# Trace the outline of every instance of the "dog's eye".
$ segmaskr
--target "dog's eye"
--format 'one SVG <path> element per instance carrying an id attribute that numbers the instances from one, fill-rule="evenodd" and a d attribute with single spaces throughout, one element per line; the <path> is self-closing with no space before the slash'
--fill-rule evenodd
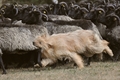
<path id="1" fill-rule="evenodd" d="M 38 43 L 41 44 L 41 42 Z"/>

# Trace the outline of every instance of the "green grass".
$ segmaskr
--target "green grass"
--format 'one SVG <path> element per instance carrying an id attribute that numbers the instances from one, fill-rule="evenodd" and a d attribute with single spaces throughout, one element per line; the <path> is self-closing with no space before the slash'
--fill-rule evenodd
<path id="1" fill-rule="evenodd" d="M 0 80 L 120 80 L 120 62 L 92 62 L 91 65 L 92 66 L 86 67 L 82 69 L 81 70 L 76 68 L 77 67 L 73 67 L 71 66 L 70 68 L 70 65 L 58 66 L 57 67 L 53 69 L 49 67 L 45 68 L 39 68 L 35 69 L 31 68 L 13 69 L 7 69 L 8 74 L 6 75 L 0 75 Z M 0 68 L 0 72 L 2 73 L 2 71 Z"/>

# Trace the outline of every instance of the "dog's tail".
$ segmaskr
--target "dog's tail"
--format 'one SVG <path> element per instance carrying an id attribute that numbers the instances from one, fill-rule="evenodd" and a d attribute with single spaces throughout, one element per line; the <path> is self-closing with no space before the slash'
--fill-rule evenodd
<path id="1" fill-rule="evenodd" d="M 104 52 L 107 53 L 108 53 L 108 56 L 109 54 L 112 58 L 114 55 L 112 51 L 109 47 L 108 44 L 110 43 L 105 40 L 102 40 L 104 45 L 105 45 L 105 49 Z"/>

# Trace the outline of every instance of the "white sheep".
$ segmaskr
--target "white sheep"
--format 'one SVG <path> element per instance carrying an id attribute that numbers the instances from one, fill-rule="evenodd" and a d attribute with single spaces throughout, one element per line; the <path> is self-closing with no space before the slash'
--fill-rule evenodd
<path id="1" fill-rule="evenodd" d="M 36 25 L 23 25 L 19 26 L 21 25 L 16 25 L 8 24 L 0 23 L 0 63 L 2 67 L 3 71 L 3 74 L 6 74 L 6 72 L 3 64 L 1 55 L 4 54 L 2 51 L 6 51 L 4 50 L 14 52 L 14 54 L 21 54 L 23 53 L 18 53 L 16 52 L 20 50 L 27 51 L 32 51 L 37 49 L 33 44 L 32 42 L 34 41 L 34 38 L 41 34 L 46 32 L 47 30 L 45 27 Z"/>

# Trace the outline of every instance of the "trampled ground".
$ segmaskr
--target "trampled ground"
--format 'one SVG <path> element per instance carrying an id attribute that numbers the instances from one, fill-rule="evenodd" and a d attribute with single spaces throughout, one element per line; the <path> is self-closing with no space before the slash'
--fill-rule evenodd
<path id="1" fill-rule="evenodd" d="M 92 62 L 91 65 L 92 66 L 86 67 L 80 70 L 75 67 L 70 67 L 71 65 L 58 66 L 55 68 L 54 69 L 50 67 L 44 68 L 35 68 L 37 69 L 29 68 L 13 69 L 7 69 L 7 73 L 9 74 L 4 75 L 0 74 L 0 80 L 120 80 L 120 62 Z M 2 73 L 2 71 L 0 68 L 0 73 Z"/>

